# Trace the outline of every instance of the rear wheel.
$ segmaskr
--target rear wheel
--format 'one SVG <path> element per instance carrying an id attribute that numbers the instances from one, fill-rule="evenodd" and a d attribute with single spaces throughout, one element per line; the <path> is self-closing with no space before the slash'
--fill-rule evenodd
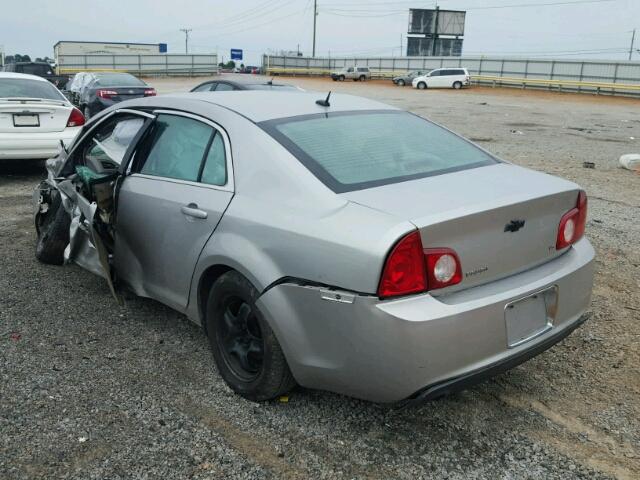
<path id="1" fill-rule="evenodd" d="M 397 84 L 400 86 L 405 86 L 405 81 L 403 79 L 399 79 L 401 80 L 398 80 Z"/>
<path id="2" fill-rule="evenodd" d="M 259 294 L 250 282 L 237 272 L 231 271 L 224 274 L 214 283 L 209 294 L 206 312 L 206 325 L 210 344 L 219 373 L 232 390 L 244 397 L 253 401 L 262 401 L 272 399 L 289 391 L 295 384 L 281 348 L 273 332 L 255 303 Z"/>
<path id="3" fill-rule="evenodd" d="M 345 80 L 345 76 L 344 75 L 340 75 L 339 78 L 340 81 L 344 81 Z"/>
<path id="4" fill-rule="evenodd" d="M 37 233 L 36 250 L 36 258 L 43 263 L 50 264 L 61 265 L 64 260 L 64 251 L 69 241 L 70 217 L 62 205 L 60 195 L 56 190 L 52 190 L 48 209 L 46 213 L 38 213 L 36 217 L 36 229 Z"/>
<path id="5" fill-rule="evenodd" d="M 417 88 L 420 89 L 426 89 L 427 87 L 426 83 L 424 82 L 420 82 L 417 84 Z"/>
<path id="6" fill-rule="evenodd" d="M 462 83 L 458 81 L 457 81 L 453 83 L 453 88 L 456 89 L 461 89 L 462 87 Z"/>

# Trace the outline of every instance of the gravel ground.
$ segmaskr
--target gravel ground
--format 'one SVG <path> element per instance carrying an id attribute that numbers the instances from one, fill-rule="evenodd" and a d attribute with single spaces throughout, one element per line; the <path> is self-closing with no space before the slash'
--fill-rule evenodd
<path id="1" fill-rule="evenodd" d="M 471 138 L 489 150 L 512 162 L 572 179 L 586 188 L 590 198 L 588 234 L 598 253 L 591 321 L 554 348 L 512 371 L 462 393 L 412 409 L 398 411 L 329 393 L 297 389 L 286 400 L 256 405 L 233 394 L 215 372 L 206 340 L 200 329 L 175 312 L 154 301 L 129 297 L 123 307 L 116 306 L 102 280 L 74 266 L 57 267 L 41 265 L 34 259 L 34 233 L 28 196 L 43 173 L 42 165 L 13 162 L 0 167 L 0 479 L 244 478 L 503 479 L 640 478 L 640 318 L 639 175 L 617 168 L 618 155 L 640 151 L 640 103 L 636 100 L 512 90 L 477 88 L 464 91 L 416 91 L 379 82 L 357 83 L 297 78 L 284 80 L 309 89 L 343 91 L 369 96 L 423 114 Z M 187 89 L 203 79 L 153 79 L 149 81 L 162 93 Z M 583 169 L 582 161 L 594 161 L 595 169 Z"/>

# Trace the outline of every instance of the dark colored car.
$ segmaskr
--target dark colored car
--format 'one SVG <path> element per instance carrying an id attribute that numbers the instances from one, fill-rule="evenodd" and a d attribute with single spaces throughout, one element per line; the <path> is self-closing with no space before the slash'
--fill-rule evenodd
<path id="1" fill-rule="evenodd" d="M 3 70 L 6 72 L 29 74 L 38 76 L 46 79 L 55 85 L 58 89 L 64 89 L 70 77 L 63 75 L 56 75 L 53 66 L 46 62 L 15 62 L 4 65 Z"/>
<path id="2" fill-rule="evenodd" d="M 102 73 L 92 73 L 91 78 L 80 92 L 77 101 L 77 105 L 82 111 L 86 119 L 115 104 L 127 100 L 143 97 L 155 96 L 157 91 L 138 78 L 128 73 L 119 73 L 106 72 Z"/>
<path id="3" fill-rule="evenodd" d="M 393 77 L 392 82 L 397 85 L 401 86 L 410 85 L 412 84 L 413 79 L 419 76 L 426 75 L 429 71 L 416 70 L 418 71 L 410 71 L 403 75 L 398 75 L 400 76 Z"/>
<path id="4" fill-rule="evenodd" d="M 270 81 L 258 83 L 244 82 L 229 80 L 211 80 L 203 83 L 193 88 L 190 92 L 221 91 L 244 90 L 302 90 L 296 86 L 285 84 L 275 84 Z"/>

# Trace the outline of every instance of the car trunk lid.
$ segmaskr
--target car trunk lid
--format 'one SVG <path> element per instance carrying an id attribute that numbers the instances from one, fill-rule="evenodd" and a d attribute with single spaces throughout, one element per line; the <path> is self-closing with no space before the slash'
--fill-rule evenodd
<path id="1" fill-rule="evenodd" d="M 111 99 L 115 101 L 123 101 L 136 98 L 140 98 L 145 96 L 145 91 L 152 89 L 147 86 L 133 86 L 131 87 L 98 87 L 97 89 L 98 91 L 103 90 L 103 91 L 112 92 L 107 96 Z"/>
<path id="2" fill-rule="evenodd" d="M 520 272 L 551 260 L 561 253 L 555 249 L 558 226 L 562 215 L 576 205 L 578 188 L 575 184 L 552 176 L 504 163 L 342 194 L 352 201 L 396 216 L 414 223 L 419 230 L 424 248 L 448 247 L 456 251 L 461 261 L 463 276 L 461 284 L 445 288 L 440 292 L 453 291 L 489 282 Z"/>
<path id="3" fill-rule="evenodd" d="M 66 128 L 72 107 L 67 104 L 60 102 L 42 99 L 17 99 L 0 99 L 0 133 L 31 133 L 36 132 L 41 133 L 62 131 Z"/>

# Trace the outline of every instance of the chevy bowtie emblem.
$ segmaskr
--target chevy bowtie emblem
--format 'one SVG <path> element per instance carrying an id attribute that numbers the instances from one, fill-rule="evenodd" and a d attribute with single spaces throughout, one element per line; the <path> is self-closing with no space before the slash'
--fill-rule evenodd
<path id="1" fill-rule="evenodd" d="M 525 224 L 525 220 L 521 220 L 515 219 L 506 224 L 504 228 L 504 232 L 516 232 L 522 228 L 523 228 Z"/>

